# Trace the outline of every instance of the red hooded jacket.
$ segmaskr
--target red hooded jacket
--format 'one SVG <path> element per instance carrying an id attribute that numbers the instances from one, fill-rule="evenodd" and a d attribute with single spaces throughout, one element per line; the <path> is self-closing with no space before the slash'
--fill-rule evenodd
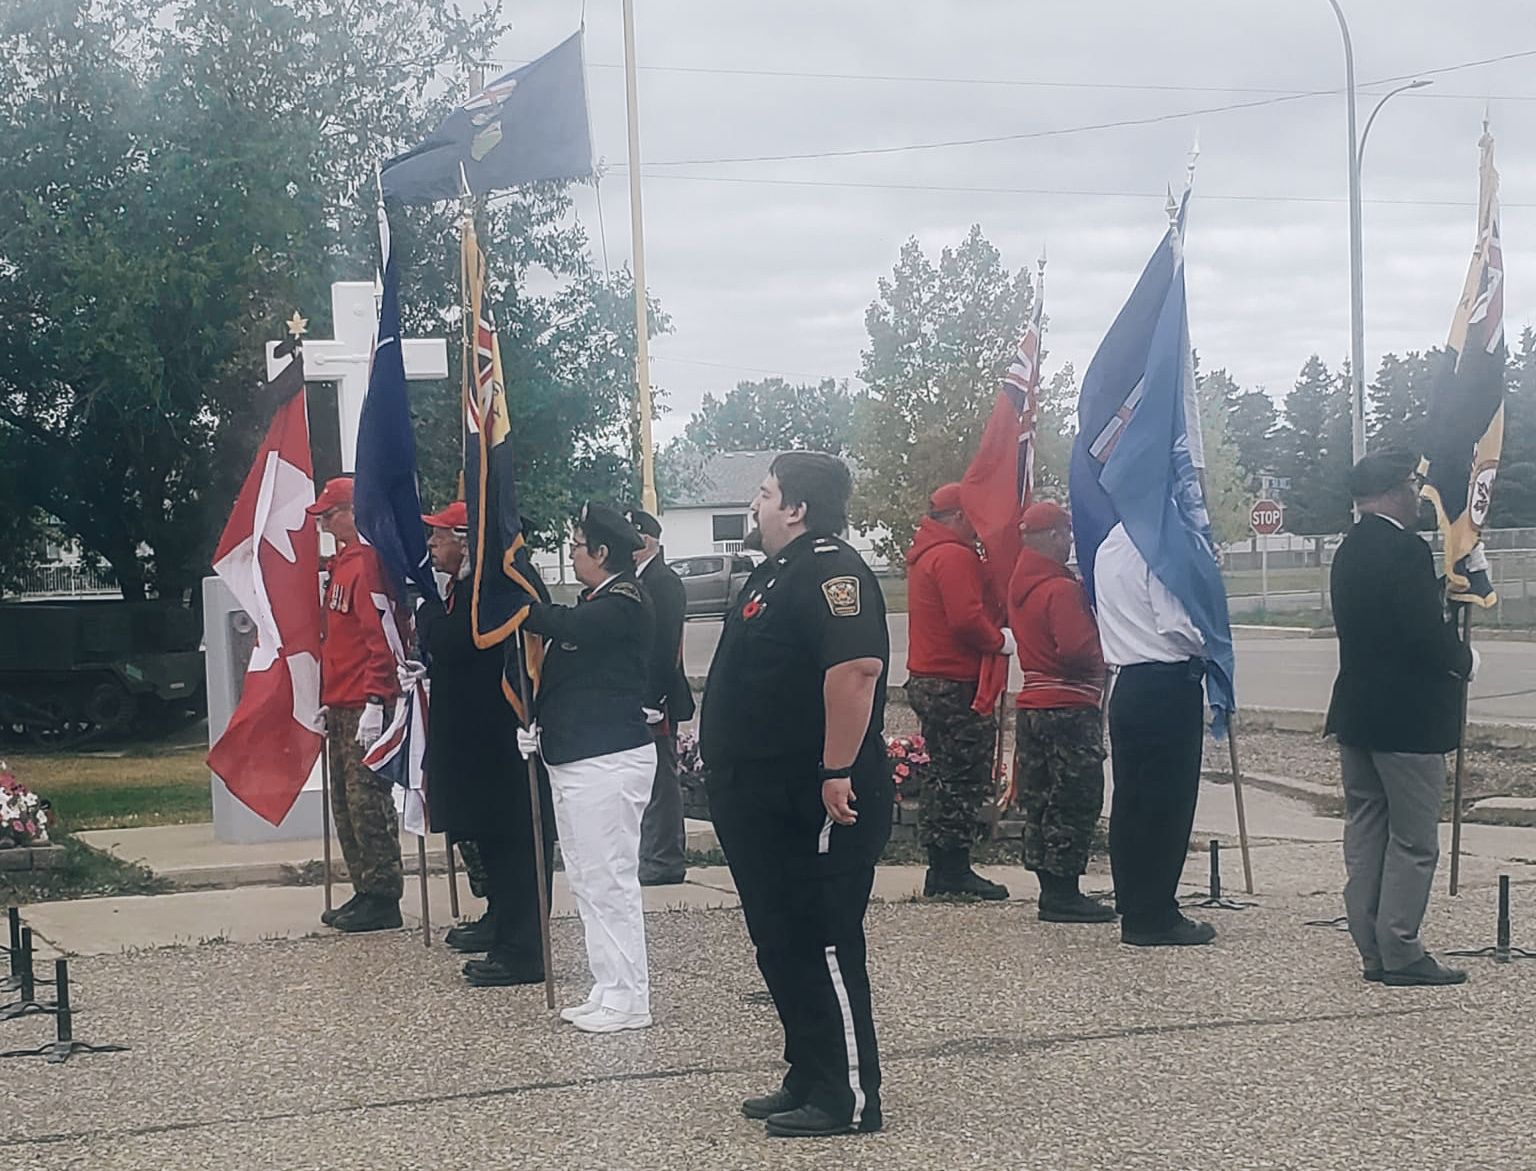
<path id="1" fill-rule="evenodd" d="M 371 595 L 387 593 L 382 568 L 375 549 L 360 542 L 341 546 L 332 563 L 324 601 L 324 640 L 322 644 L 322 704 L 340 708 L 362 708 L 370 695 L 390 700 L 399 694 L 395 655 L 384 631 L 381 614 Z"/>
<path id="2" fill-rule="evenodd" d="M 1067 567 L 1026 546 L 1020 552 L 1009 585 L 1008 609 L 1009 625 L 1015 636 L 1024 679 L 1017 700 L 1018 708 L 1047 709 L 1099 707 L 1102 698 L 1105 670 L 1096 622 L 1089 608 L 1083 586 Z"/>
<path id="3" fill-rule="evenodd" d="M 925 516 L 906 555 L 908 586 L 909 649 L 907 666 L 909 674 L 973 683 L 978 680 L 983 655 L 999 652 L 1003 641 L 999 622 L 987 602 L 982 564 L 975 547 L 946 526 Z"/>

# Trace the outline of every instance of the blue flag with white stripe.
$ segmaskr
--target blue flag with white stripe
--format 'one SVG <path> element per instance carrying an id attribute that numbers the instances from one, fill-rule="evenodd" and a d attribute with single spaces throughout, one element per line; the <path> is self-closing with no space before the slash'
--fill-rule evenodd
<path id="1" fill-rule="evenodd" d="M 1204 638 L 1207 659 L 1206 690 L 1213 712 L 1212 733 L 1220 737 L 1235 706 L 1234 660 L 1227 601 L 1199 473 L 1203 457 L 1189 339 L 1183 251 L 1187 190 L 1172 223 L 1085 373 L 1078 408 L 1079 427 L 1071 458 L 1069 486 L 1078 565 L 1091 597 L 1094 591 L 1094 565 L 1097 549 L 1116 524 L 1121 523 L 1153 574 L 1180 600 Z"/>
<path id="2" fill-rule="evenodd" d="M 414 583 L 426 598 L 438 596 L 427 550 L 419 496 L 416 452 L 401 342 L 398 276 L 384 211 L 379 208 L 380 228 L 385 260 L 378 333 L 357 437 L 353 511 L 359 534 L 378 552 L 391 588 L 399 592 L 407 581 Z"/>

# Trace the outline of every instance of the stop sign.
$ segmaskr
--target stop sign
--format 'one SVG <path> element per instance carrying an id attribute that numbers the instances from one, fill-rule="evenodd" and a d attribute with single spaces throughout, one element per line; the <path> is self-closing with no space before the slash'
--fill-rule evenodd
<path id="1" fill-rule="evenodd" d="M 1250 522 L 1253 529 L 1258 535 L 1271 535 L 1279 532 L 1283 524 L 1283 507 L 1279 502 L 1264 497 L 1254 503 L 1250 512 Z"/>

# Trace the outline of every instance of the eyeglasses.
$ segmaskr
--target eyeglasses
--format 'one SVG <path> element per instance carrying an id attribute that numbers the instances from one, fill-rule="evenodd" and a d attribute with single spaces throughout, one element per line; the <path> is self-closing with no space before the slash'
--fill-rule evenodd
<path id="1" fill-rule="evenodd" d="M 586 550 L 590 547 L 584 542 L 572 541 L 570 545 L 571 550 L 580 549 Z"/>

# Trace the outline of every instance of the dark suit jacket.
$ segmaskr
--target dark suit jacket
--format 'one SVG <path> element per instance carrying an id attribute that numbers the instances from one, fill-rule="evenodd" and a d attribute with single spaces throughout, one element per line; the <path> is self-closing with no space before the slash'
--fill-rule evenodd
<path id="1" fill-rule="evenodd" d="M 682 662 L 681 650 L 686 610 L 686 597 L 684 584 L 658 553 L 639 576 L 640 584 L 650 599 L 654 610 L 655 626 L 647 685 L 647 706 L 665 713 L 672 730 L 695 715 L 695 704 Z"/>
<path id="2" fill-rule="evenodd" d="M 1430 754 L 1452 751 L 1459 741 L 1462 682 L 1470 672 L 1471 652 L 1458 638 L 1453 621 L 1447 618 L 1430 548 L 1422 539 L 1379 516 L 1365 514 L 1339 547 L 1331 572 L 1331 592 L 1340 663 L 1326 726 L 1344 745 L 1376 751 Z"/>

